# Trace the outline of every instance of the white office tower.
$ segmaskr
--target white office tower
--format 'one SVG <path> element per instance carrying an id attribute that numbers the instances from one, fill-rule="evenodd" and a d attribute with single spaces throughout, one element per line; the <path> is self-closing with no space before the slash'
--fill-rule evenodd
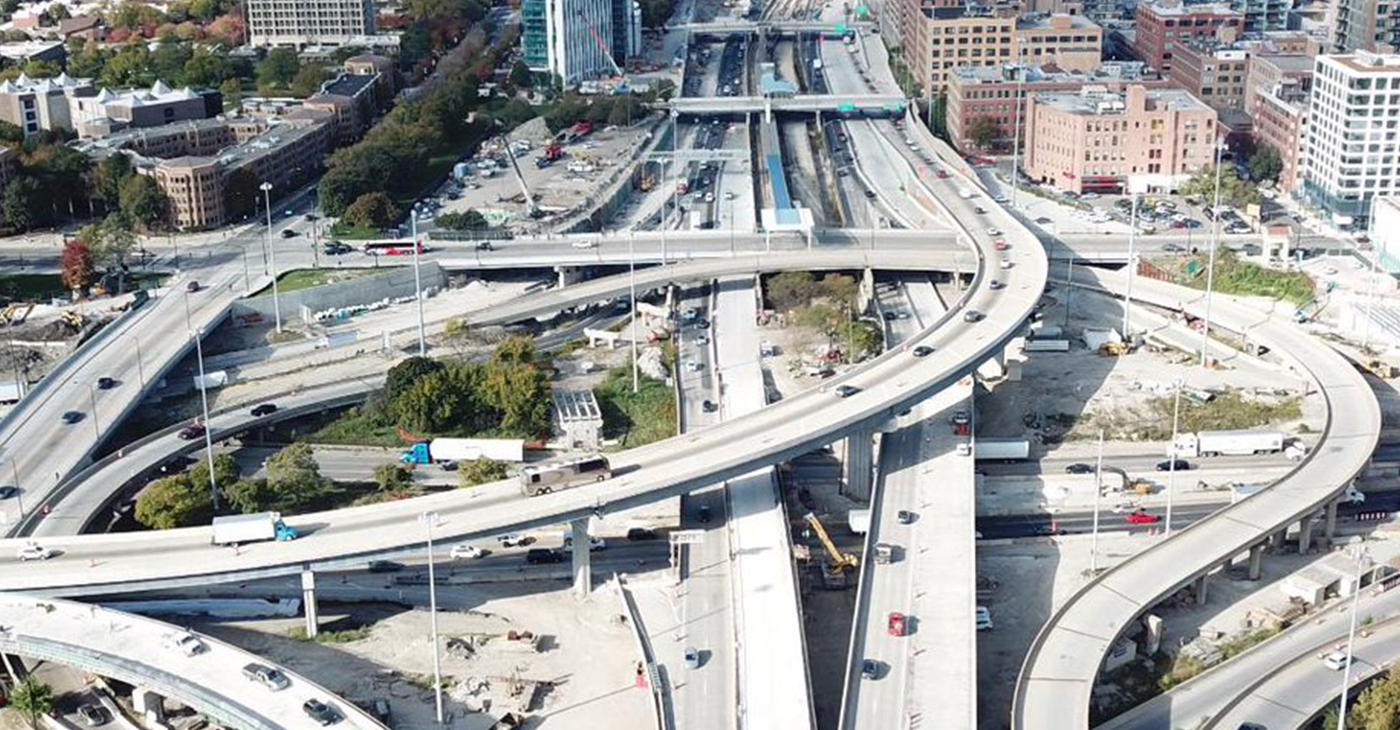
<path id="1" fill-rule="evenodd" d="M 1400 194 L 1400 121 L 1400 55 L 1381 55 L 1362 51 L 1353 55 L 1319 56 L 1316 60 L 1308 125 L 1303 146 L 1303 195 L 1308 202 L 1327 213 L 1336 226 L 1367 228 L 1373 197 Z"/>
<path id="2" fill-rule="evenodd" d="M 340 45 L 375 33 L 375 10 L 372 0 L 247 0 L 251 44 L 258 46 L 288 46 L 299 47 L 329 45 Z"/>
<path id="3" fill-rule="evenodd" d="M 545 0 L 549 70 L 558 76 L 565 87 L 575 86 L 579 81 L 613 74 L 612 46 L 613 42 L 613 0 Z"/>

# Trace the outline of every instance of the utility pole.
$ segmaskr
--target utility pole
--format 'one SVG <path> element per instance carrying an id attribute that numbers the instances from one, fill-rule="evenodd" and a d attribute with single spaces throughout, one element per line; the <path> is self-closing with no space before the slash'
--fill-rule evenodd
<path id="1" fill-rule="evenodd" d="M 436 718 L 439 725 L 445 724 L 444 719 L 439 635 L 438 631 L 435 572 L 435 563 L 433 547 L 433 529 L 438 517 L 436 512 L 429 511 L 421 514 L 419 519 L 425 524 L 427 533 L 428 573 L 430 608 L 430 620 L 433 649 L 434 684 L 435 694 Z"/>
<path id="2" fill-rule="evenodd" d="M 629 237 L 629 289 L 630 311 L 630 348 L 632 364 L 632 391 L 636 394 L 639 390 L 639 375 L 636 322 L 637 318 L 637 311 L 635 277 L 635 232 L 630 232 Z"/>
<path id="3" fill-rule="evenodd" d="M 263 182 L 259 187 L 264 192 L 267 218 L 266 245 L 271 262 L 271 272 L 273 292 L 275 323 L 276 332 L 280 334 L 283 330 L 280 309 L 278 278 L 275 261 L 275 250 L 272 238 L 272 223 L 270 203 L 270 192 L 274 186 L 268 182 Z"/>
<path id="4" fill-rule="evenodd" d="M 200 333 L 190 329 L 190 334 L 196 346 L 199 377 L 199 387 L 202 405 L 204 438 L 206 446 L 206 454 L 208 463 L 212 505 L 215 512 L 219 511 L 219 495 L 215 471 L 210 419 L 207 392 L 207 388 Z"/>
<path id="5" fill-rule="evenodd" d="M 1174 480 L 1178 456 L 1177 441 L 1178 437 L 1180 398 L 1184 380 L 1178 377 L 1175 381 L 1175 388 L 1171 442 L 1169 446 L 1170 462 L 1168 478 L 1165 523 L 1165 534 L 1168 539 L 1171 535 L 1173 508 Z"/>
<path id="6" fill-rule="evenodd" d="M 1098 570 L 1098 553 L 1097 548 L 1099 529 L 1100 502 L 1102 491 L 1102 468 L 1104 441 L 1104 431 L 1100 429 L 1098 445 L 1098 453 L 1095 471 L 1095 487 L 1091 547 L 1091 573 L 1096 574 Z"/>
<path id="7" fill-rule="evenodd" d="M 1359 602 L 1361 593 L 1360 586 L 1361 574 L 1367 551 L 1362 543 L 1364 539 L 1358 536 L 1351 539 L 1353 543 L 1352 548 L 1356 562 L 1355 581 L 1353 586 L 1345 664 L 1343 668 L 1337 728 L 1345 729 L 1348 710 L 1348 698 L 1352 669 Z"/>
<path id="8" fill-rule="evenodd" d="M 1136 274 L 1135 243 L 1137 220 L 1138 194 L 1134 191 L 1131 195 L 1130 227 L 1128 241 L 1128 280 L 1124 305 L 1122 333 L 1126 342 L 1131 342 L 1130 329 L 1130 314 L 1133 282 Z"/>
<path id="9" fill-rule="evenodd" d="M 1017 206 L 1019 187 L 1019 170 L 1020 136 L 1023 90 L 1025 66 L 1021 64 L 1016 67 L 1017 73 L 1016 97 L 1014 108 L 1013 162 L 1011 174 L 1012 182 L 1012 188 L 1011 205 L 1014 210 Z"/>
<path id="10" fill-rule="evenodd" d="M 1201 352 L 1201 368 L 1207 368 L 1209 363 L 1208 348 L 1211 309 L 1216 257 L 1219 244 L 1220 228 L 1220 216 L 1219 212 L 1221 196 L 1221 162 L 1223 147 L 1223 143 L 1217 141 L 1215 162 L 1216 174 L 1214 197 L 1214 206 L 1212 210 L 1212 219 L 1213 227 L 1208 266 L 1205 311 L 1202 333 Z"/>
<path id="11" fill-rule="evenodd" d="M 426 354 L 424 305 L 421 284 L 420 258 L 421 246 L 419 240 L 417 224 L 419 213 L 419 207 L 415 203 L 410 212 L 412 234 L 414 278 L 418 321 L 418 355 L 423 358 Z"/>

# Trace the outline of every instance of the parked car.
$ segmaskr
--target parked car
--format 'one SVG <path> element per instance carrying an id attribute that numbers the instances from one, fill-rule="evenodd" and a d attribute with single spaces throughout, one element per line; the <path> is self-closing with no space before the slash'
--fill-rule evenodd
<path id="1" fill-rule="evenodd" d="M 899 510 L 897 514 L 897 518 L 900 524 L 911 524 L 915 519 L 915 514 L 908 510 Z"/>
<path id="2" fill-rule="evenodd" d="M 305 714 L 320 725 L 327 726 L 339 722 L 342 718 L 338 710 L 333 707 L 314 698 L 308 700 L 303 704 L 302 708 Z"/>
<path id="3" fill-rule="evenodd" d="M 878 679 L 880 675 L 880 662 L 873 659 L 863 659 L 861 667 L 861 673 L 863 677 L 873 680 Z"/>
<path id="4" fill-rule="evenodd" d="M 890 612 L 887 618 L 887 631 L 890 636 L 901 637 L 905 635 L 906 631 L 906 616 L 899 612 Z"/>
<path id="5" fill-rule="evenodd" d="M 277 411 L 278 407 L 272 403 L 264 403 L 258 405 L 251 409 L 250 414 L 255 417 L 259 417 L 269 415 Z"/>
<path id="6" fill-rule="evenodd" d="M 688 669 L 698 669 L 701 665 L 701 657 L 699 651 L 693 647 L 685 647 L 683 654 L 684 665 Z"/>
<path id="7" fill-rule="evenodd" d="M 290 680 L 278 669 L 258 663 L 249 663 L 243 667 L 242 672 L 247 679 L 263 685 L 271 691 L 278 691 L 286 688 L 290 684 Z"/>
<path id="8" fill-rule="evenodd" d="M 993 622 L 988 608 L 980 605 L 976 607 L 975 617 L 976 615 L 976 631 L 988 631 L 993 629 Z"/>
<path id="9" fill-rule="evenodd" d="M 1173 470 L 1178 471 L 1188 471 L 1192 468 L 1192 464 L 1188 461 L 1184 459 L 1169 459 L 1156 464 L 1155 469 L 1159 472 L 1168 472 Z"/>

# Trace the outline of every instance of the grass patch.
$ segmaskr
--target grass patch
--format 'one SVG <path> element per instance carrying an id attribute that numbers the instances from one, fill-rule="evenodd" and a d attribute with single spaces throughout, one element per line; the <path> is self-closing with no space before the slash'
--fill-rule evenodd
<path id="1" fill-rule="evenodd" d="M 287 272 L 278 277 L 278 284 L 279 292 L 283 294 L 294 291 L 311 288 L 337 282 L 360 278 L 382 272 L 375 269 L 300 269 Z"/>
<path id="2" fill-rule="evenodd" d="M 626 366 L 610 370 L 606 380 L 594 390 L 603 416 L 605 437 L 618 439 L 620 448 L 633 448 L 674 436 L 677 432 L 677 415 L 673 390 L 662 382 L 641 377 L 638 392 L 632 393 L 631 374 Z"/>
<path id="3" fill-rule="evenodd" d="M 1233 295 L 1266 297 L 1289 302 L 1301 306 L 1314 298 L 1315 285 L 1311 277 L 1302 272 L 1275 270 L 1242 260 L 1231 250 L 1221 248 L 1217 254 L 1214 287 L 1216 291 Z M 1163 262 L 1162 268 L 1172 273 L 1176 282 L 1200 290 L 1206 290 L 1209 258 L 1206 253 Z"/>
<path id="4" fill-rule="evenodd" d="M 403 443 L 392 425 L 386 425 L 377 415 L 367 413 L 363 407 L 355 407 L 350 409 L 316 430 L 303 435 L 298 435 L 298 441 L 316 444 L 328 444 L 397 447 L 402 447 Z"/>
<path id="5" fill-rule="evenodd" d="M 1301 396 L 1272 399 L 1246 398 L 1240 391 L 1227 391 L 1206 402 L 1198 404 L 1183 398 L 1181 402 L 1180 432 L 1223 430 L 1244 430 L 1269 426 L 1302 418 Z M 1068 430 L 1063 439 L 1071 441 L 1096 439 L 1101 428 L 1109 440 L 1150 441 L 1167 441 L 1171 434 L 1174 398 L 1168 395 L 1149 399 L 1144 408 L 1115 409 L 1109 412 L 1095 411 L 1069 420 L 1062 424 Z"/>
<path id="6" fill-rule="evenodd" d="M 332 239 L 341 240 L 361 240 L 382 238 L 386 237 L 385 231 L 362 226 L 353 225 L 338 219 L 330 228 L 329 235 Z"/>
<path id="7" fill-rule="evenodd" d="M 372 624 L 343 630 L 320 630 L 315 638 L 308 638 L 304 626 L 293 627 L 288 632 L 288 636 L 294 640 L 322 644 L 345 644 L 357 642 L 369 638 L 372 628 Z"/>
<path id="8" fill-rule="evenodd" d="M 1226 661 L 1271 638 L 1279 633 L 1280 628 L 1262 628 L 1235 636 L 1220 644 L 1221 662 Z M 1159 688 L 1164 692 L 1206 671 L 1207 667 L 1193 657 L 1179 657 L 1173 664 L 1171 668 L 1159 681 Z"/>
<path id="9" fill-rule="evenodd" d="M 46 302 L 52 299 L 70 300 L 71 292 L 62 284 L 61 277 L 57 274 L 0 274 L 0 299 L 19 301 Z M 125 290 L 129 292 L 138 289 L 159 287 L 166 277 L 152 274 L 127 275 Z"/>

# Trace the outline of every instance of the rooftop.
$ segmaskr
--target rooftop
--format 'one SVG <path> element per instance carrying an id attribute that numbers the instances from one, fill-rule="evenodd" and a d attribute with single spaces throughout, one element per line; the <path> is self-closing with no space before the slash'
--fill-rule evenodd
<path id="1" fill-rule="evenodd" d="M 92 83 L 91 79 L 75 78 L 63 73 L 53 78 L 32 79 L 22 72 L 14 81 L 8 80 L 0 82 L 0 94 L 37 93 L 91 87 Z"/>
<path id="2" fill-rule="evenodd" d="M 1098 29 L 1100 26 L 1088 17 L 1080 15 L 1038 13 L 1024 15 L 1016 20 L 1016 30 L 1054 29 L 1058 30 L 1069 29 Z"/>
<path id="3" fill-rule="evenodd" d="M 1079 92 L 1041 92 L 1034 94 L 1035 103 L 1053 107 L 1066 113 L 1089 115 L 1115 115 L 1127 113 L 1126 94 L 1106 91 L 1101 87 L 1087 87 Z M 1143 89 L 1148 109 L 1152 111 L 1202 111 L 1211 109 L 1186 90 L 1171 88 Z"/>
<path id="4" fill-rule="evenodd" d="M 97 102 L 109 106 L 122 106 L 133 107 L 176 102 L 201 98 L 199 94 L 186 87 L 178 89 L 171 89 L 158 79 L 149 89 L 113 92 L 104 88 L 93 100 Z"/>
<path id="5" fill-rule="evenodd" d="M 582 421 L 589 422 L 601 420 L 601 411 L 595 396 L 591 390 L 573 391 L 556 390 L 552 392 L 554 406 L 558 419 L 562 422 Z"/>
<path id="6" fill-rule="evenodd" d="M 320 91 L 321 95 L 331 95 L 349 97 L 353 98 L 367 87 L 372 86 L 376 77 L 372 75 L 362 75 L 343 73 L 337 77 L 323 84 Z"/>
<path id="7" fill-rule="evenodd" d="M 1353 55 L 1320 56 L 1319 60 L 1326 60 L 1344 67 L 1352 73 L 1361 74 L 1373 73 L 1384 74 L 1392 74 L 1400 72 L 1400 55 L 1392 54 L 1377 54 L 1364 51 L 1359 51 Z"/>
<path id="8" fill-rule="evenodd" d="M 1025 67 L 1023 81 L 1028 84 L 1043 83 L 1091 83 L 1097 81 L 1134 81 L 1142 79 L 1145 64 L 1137 61 L 1107 61 L 1090 73 L 1065 71 L 1052 67 Z M 1007 64 L 1000 66 L 960 66 L 951 70 L 953 82 L 960 84 L 1016 83 L 1018 66 Z"/>
<path id="9" fill-rule="evenodd" d="M 0 57 L 16 60 L 25 60 L 32 56 L 50 51 L 53 49 L 64 45 L 62 41 L 29 40 L 14 42 L 0 43 Z"/>
<path id="10" fill-rule="evenodd" d="M 1242 14 L 1232 9 L 1229 5 L 1217 3 L 1202 3 L 1186 5 L 1179 4 L 1167 5 L 1159 3 L 1150 3 L 1139 6 L 1160 17 L 1174 17 L 1202 15 L 1233 16 L 1243 18 Z"/>

